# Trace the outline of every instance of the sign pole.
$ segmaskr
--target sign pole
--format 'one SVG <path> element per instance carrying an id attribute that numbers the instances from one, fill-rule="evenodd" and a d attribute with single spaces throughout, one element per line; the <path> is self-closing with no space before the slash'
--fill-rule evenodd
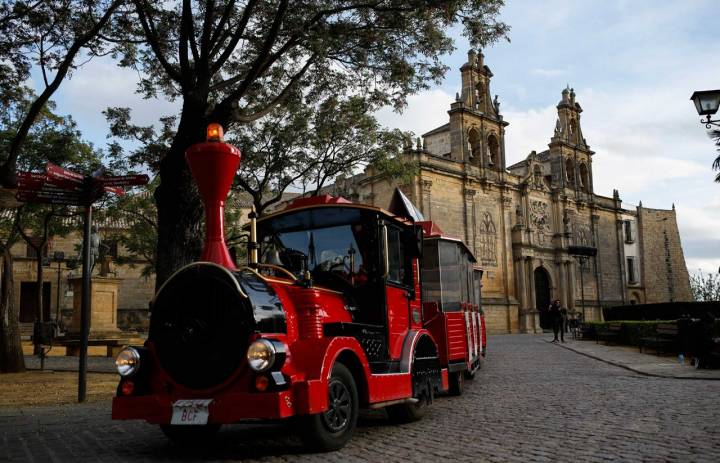
<path id="1" fill-rule="evenodd" d="M 100 168 L 89 176 L 68 170 L 48 162 L 44 173 L 18 172 L 17 176 L 19 189 L 15 199 L 22 202 L 76 206 L 84 206 L 83 259 L 81 308 L 81 332 L 78 377 L 78 403 L 86 401 L 87 360 L 91 312 L 91 238 L 92 204 L 106 193 L 111 193 L 119 196 L 125 194 L 124 187 L 148 184 L 149 179 L 148 175 L 104 176 L 105 168 Z M 60 264 L 58 260 L 58 283 L 60 280 Z M 57 312 L 59 317 L 59 282 Z M 41 369 L 44 364 L 44 356 L 41 354 Z M 40 319 L 42 323 L 42 310 L 40 309 Z"/>
<path id="2" fill-rule="evenodd" d="M 91 308 L 91 270 L 90 266 L 91 256 L 90 241 L 91 233 L 92 211 L 92 203 L 88 203 L 85 207 L 84 218 L 83 247 L 81 312 L 81 333 L 79 358 L 78 401 L 80 404 L 86 400 L 87 358 L 89 339 L 89 332 Z"/>

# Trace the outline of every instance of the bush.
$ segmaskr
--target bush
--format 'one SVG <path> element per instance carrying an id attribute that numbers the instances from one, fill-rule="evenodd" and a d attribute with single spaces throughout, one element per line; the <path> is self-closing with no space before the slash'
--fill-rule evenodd
<path id="1" fill-rule="evenodd" d="M 649 321 L 627 320 L 619 320 L 610 322 L 606 321 L 604 322 L 592 321 L 583 323 L 583 339 L 590 340 L 596 339 L 598 332 L 602 332 L 610 323 L 621 323 L 621 331 L 619 343 L 628 345 L 639 346 L 641 338 L 652 336 L 658 324 L 676 323 L 678 320 L 655 320 Z"/>

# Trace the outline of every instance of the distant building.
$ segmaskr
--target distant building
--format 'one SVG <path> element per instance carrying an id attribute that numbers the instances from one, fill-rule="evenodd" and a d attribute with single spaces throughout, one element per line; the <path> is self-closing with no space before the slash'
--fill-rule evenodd
<path id="1" fill-rule="evenodd" d="M 101 253 L 113 258 L 113 275 L 121 279 L 118 295 L 118 303 L 117 324 L 120 329 L 146 331 L 148 327 L 148 305 L 155 292 L 155 275 L 143 276 L 142 272 L 148 262 L 141 260 L 132 260 L 128 258 L 128 251 L 112 238 L 127 232 L 129 224 L 124 221 L 102 219 L 102 214 L 96 214 L 94 223 L 102 240 Z M 75 231 L 65 236 L 55 236 L 50 238 L 45 254 L 48 262 L 43 271 L 43 303 L 45 320 L 61 319 L 67 327 L 71 318 L 74 294 L 69 279 L 80 277 L 82 272 L 79 262 L 82 243 L 81 222 L 80 218 L 74 218 Z M 22 336 L 27 337 L 32 333 L 32 324 L 36 317 L 37 277 L 36 261 L 34 249 L 21 239 L 13 245 L 11 250 L 14 260 L 14 301 L 19 309 Z M 241 221 L 240 225 L 246 221 L 252 206 L 252 201 L 249 195 L 242 194 L 230 199 L 227 206 L 237 211 Z M 63 252 L 65 258 L 59 263 L 60 277 L 58 280 L 58 262 L 51 260 L 55 252 Z M 286 201 L 298 195 L 297 193 L 285 193 L 282 200 Z M 237 249 L 239 258 L 243 259 L 245 249 Z M 93 275 L 97 275 L 100 265 L 98 261 Z M 73 268 L 68 267 L 74 262 L 78 266 Z M 118 259 L 122 260 L 124 264 L 118 264 Z"/>
<path id="2" fill-rule="evenodd" d="M 485 271 L 483 279 L 483 296 L 489 327 L 494 332 L 533 332 L 539 329 L 536 309 L 546 308 L 552 299 L 559 299 L 565 307 L 580 310 L 584 304 L 586 320 L 600 319 L 600 307 L 636 303 L 693 300 L 674 209 L 624 208 L 617 189 L 610 198 L 596 194 L 593 187 L 592 151 L 582 133 L 581 108 L 572 89 L 565 89 L 557 106 L 557 120 L 547 150 L 531 153 L 524 160 L 506 168 L 505 133 L 508 123 L 502 117 L 498 100 L 491 99 L 490 86 L 492 73 L 483 61 L 483 55 L 470 51 L 467 62 L 461 67 L 462 89 L 450 106 L 448 123 L 425 134 L 417 147 L 406 155 L 420 165 L 419 174 L 409 183 L 399 186 L 369 169 L 363 174 L 340 180 L 325 191 L 377 206 L 387 208 L 396 185 L 417 205 L 426 218 L 437 222 L 445 232 L 464 239 Z M 596 248 L 598 253 L 583 265 L 584 292 L 580 286 L 580 265 L 568 250 L 572 245 Z"/>

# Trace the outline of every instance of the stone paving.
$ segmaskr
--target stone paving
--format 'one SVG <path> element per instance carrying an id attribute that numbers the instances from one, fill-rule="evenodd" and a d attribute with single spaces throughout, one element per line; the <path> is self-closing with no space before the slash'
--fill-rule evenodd
<path id="1" fill-rule="evenodd" d="M 575 462 L 638 461 L 720 461 L 720 406 L 717 399 L 720 391 L 720 382 L 649 377 L 595 360 L 547 342 L 546 336 L 511 335 L 491 337 L 489 359 L 472 384 L 468 382 L 464 396 L 455 398 L 437 398 L 428 416 L 421 422 L 399 426 L 389 425 L 381 412 L 363 415 L 355 437 L 346 448 L 333 454 L 305 454 L 296 440 L 285 436 L 286 429 L 280 424 L 233 425 L 223 428 L 216 443 L 202 452 L 189 452 L 170 445 L 155 427 L 139 422 L 114 422 L 109 419 L 109 402 L 102 402 L 90 405 L 17 409 L 0 409 L 0 462 L 15 461 L 47 462 L 56 461 L 343 461 L 479 461 L 516 462 L 571 461 Z"/>

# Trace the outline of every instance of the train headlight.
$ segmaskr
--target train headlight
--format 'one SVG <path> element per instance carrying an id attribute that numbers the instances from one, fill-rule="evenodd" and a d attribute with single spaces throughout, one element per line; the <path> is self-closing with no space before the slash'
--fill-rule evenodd
<path id="1" fill-rule="evenodd" d="M 259 339 L 250 345 L 247 352 L 247 357 L 250 368 L 258 372 L 265 371 L 272 367 L 275 361 L 276 353 L 275 345 L 270 341 L 266 339 Z"/>
<path id="2" fill-rule="evenodd" d="M 141 356 L 137 349 L 130 347 L 126 347 L 120 351 L 120 352 L 116 359 L 115 363 L 119 374 L 124 377 L 130 376 L 136 373 L 139 369 Z"/>

